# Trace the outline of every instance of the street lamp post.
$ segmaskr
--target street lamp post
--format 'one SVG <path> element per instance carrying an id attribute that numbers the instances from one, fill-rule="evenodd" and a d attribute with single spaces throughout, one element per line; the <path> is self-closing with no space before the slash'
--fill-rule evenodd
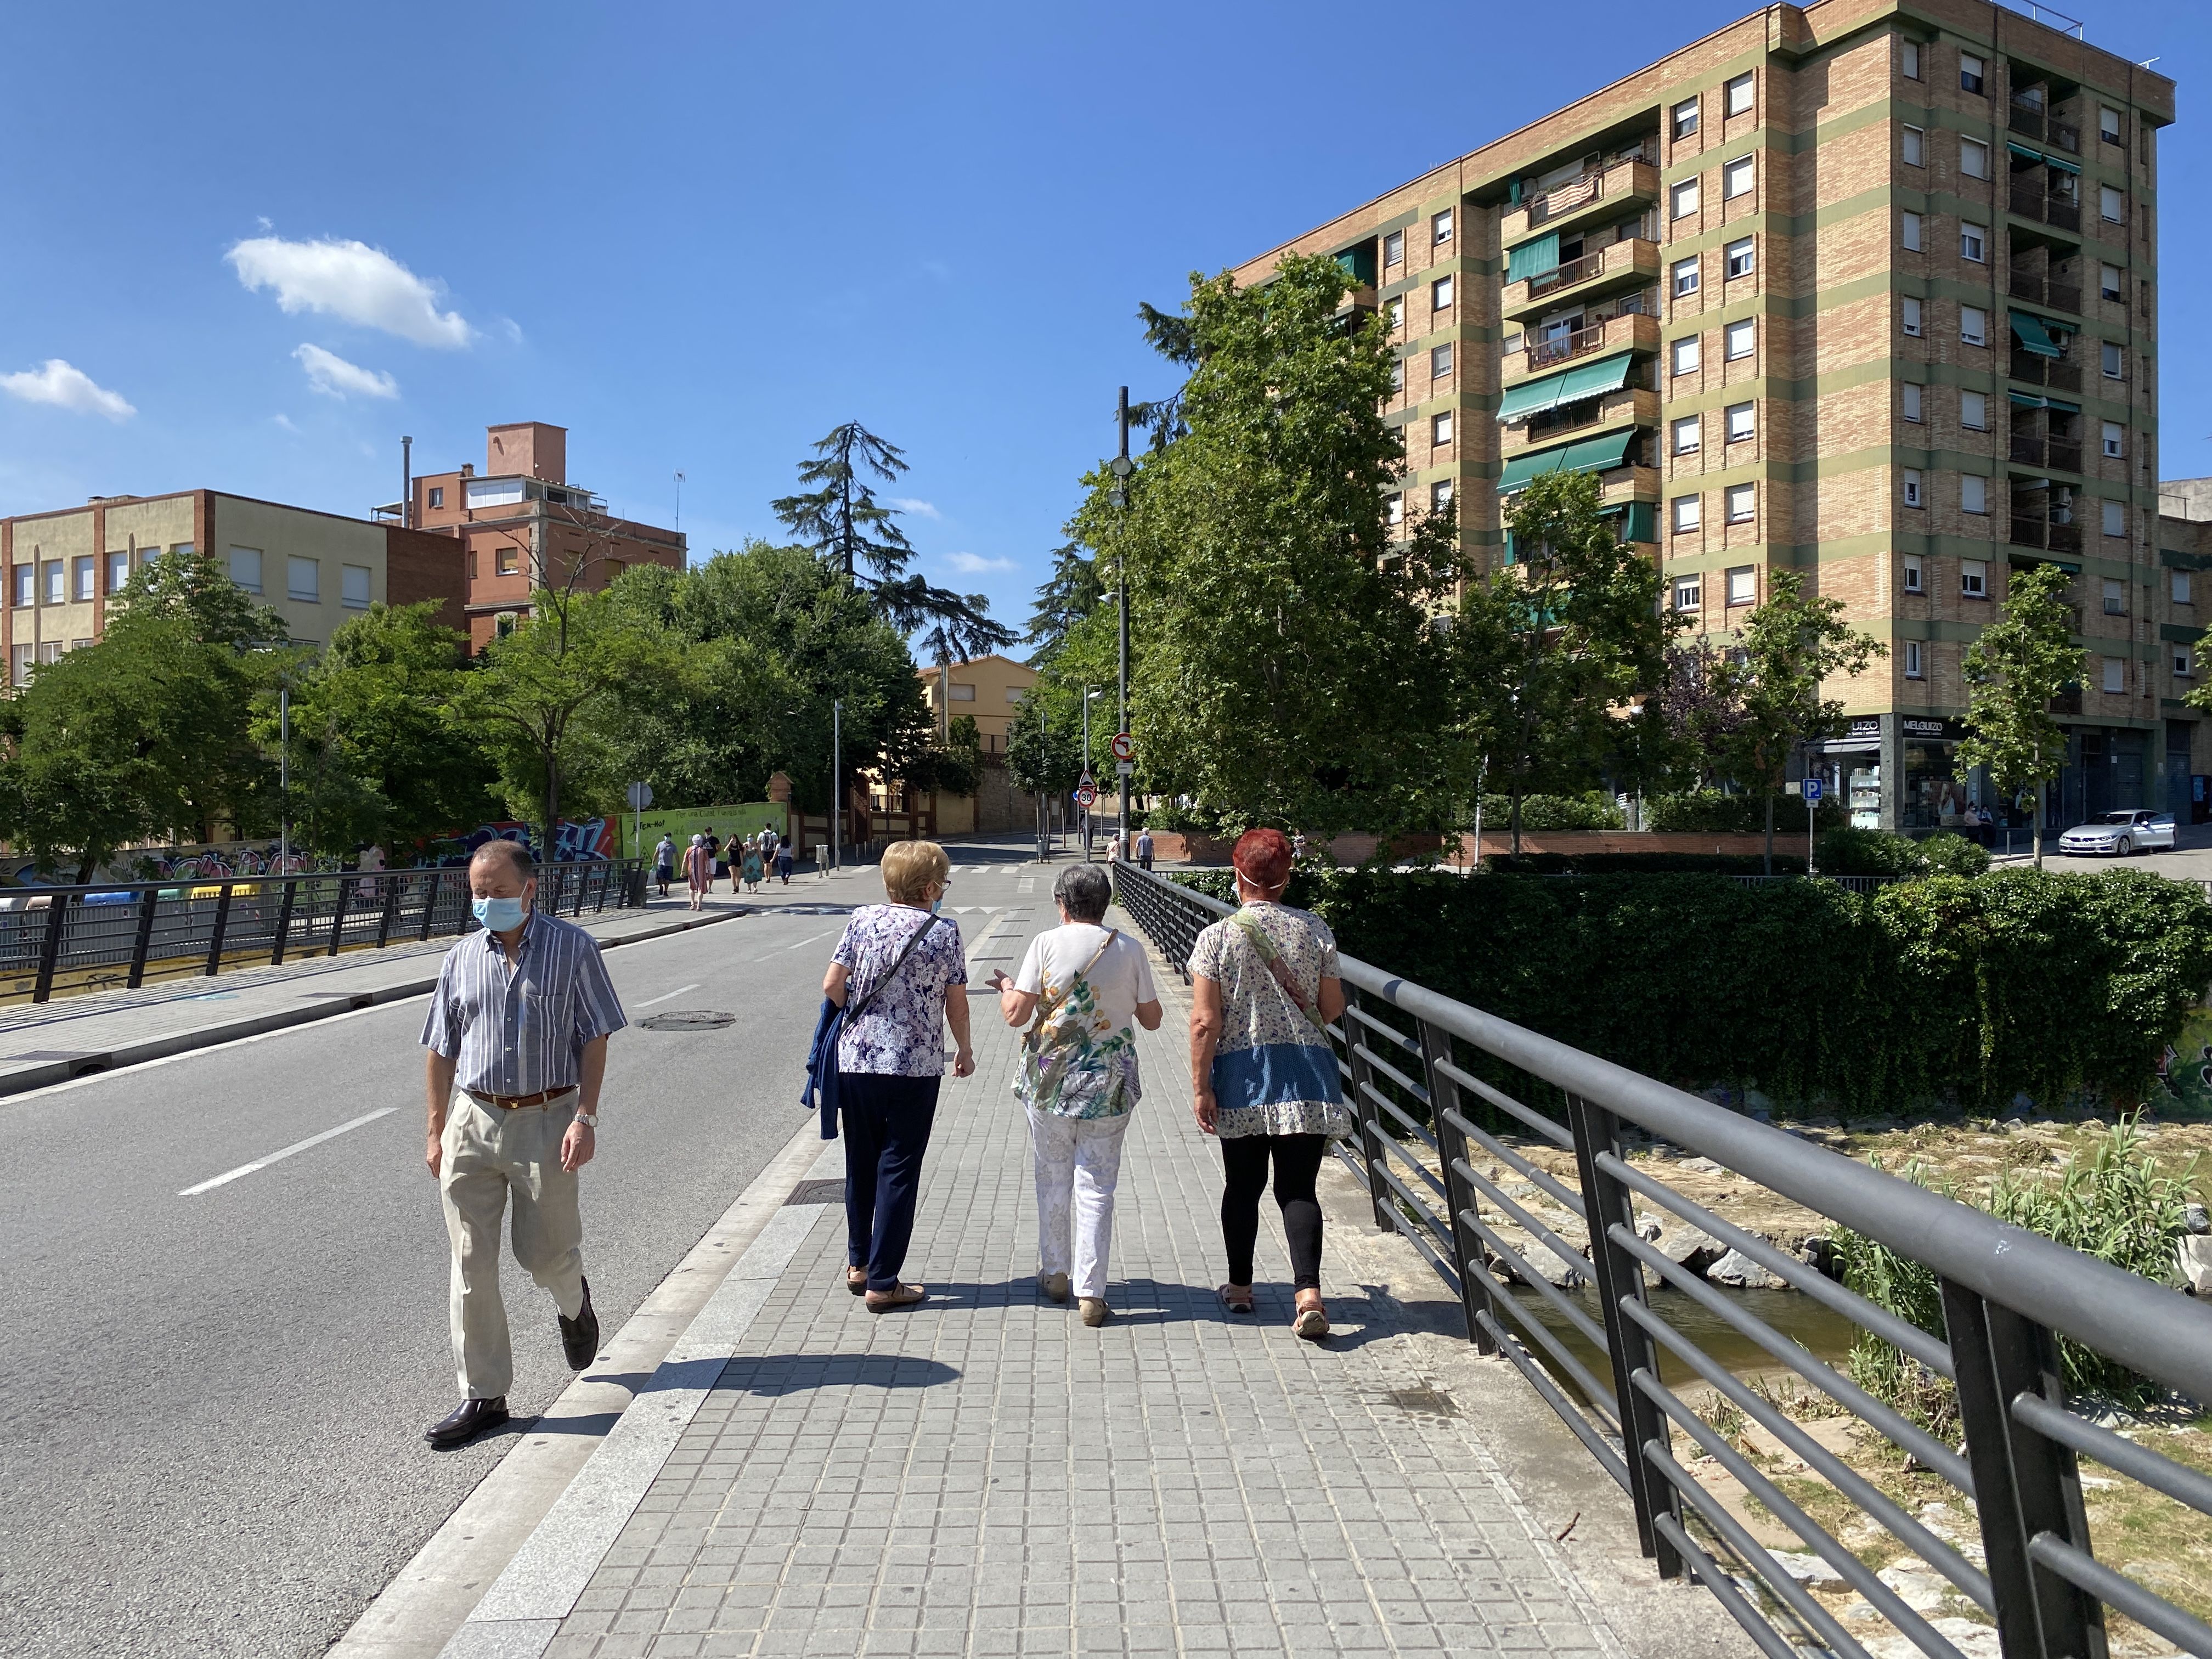
<path id="1" fill-rule="evenodd" d="M 1090 727 L 1090 703 L 1103 693 L 1101 690 L 1086 686 L 1083 707 L 1083 730 L 1081 774 L 1090 774 L 1091 750 Z M 1087 859 L 1091 852 L 1092 839 L 1090 806 L 1080 807 L 1084 849 Z"/>
<path id="2" fill-rule="evenodd" d="M 840 852 L 840 819 L 842 816 L 842 805 L 839 795 L 842 765 L 842 700 L 833 700 L 833 758 L 830 810 L 830 867 L 838 868 Z"/>
<path id="3" fill-rule="evenodd" d="M 289 678 L 280 682 L 280 840 L 278 872 L 283 872 L 289 861 Z"/>
<path id="4" fill-rule="evenodd" d="M 1125 546 L 1117 545 L 1118 673 L 1117 734 L 1129 731 L 1128 703 L 1129 600 Z M 1112 467 L 1116 481 L 1113 495 L 1115 507 L 1127 507 L 1126 480 L 1134 469 L 1128 454 L 1128 388 L 1121 387 L 1118 400 L 1118 454 Z M 1120 816 L 1117 829 L 1120 856 L 1126 860 L 1132 856 L 1130 834 L 1133 777 L 1127 771 L 1119 774 Z"/>

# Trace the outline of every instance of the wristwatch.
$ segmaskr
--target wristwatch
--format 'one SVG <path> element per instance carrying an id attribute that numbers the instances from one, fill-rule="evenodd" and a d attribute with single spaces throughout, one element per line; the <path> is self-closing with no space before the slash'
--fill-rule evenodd
<path id="1" fill-rule="evenodd" d="M 597 1113 L 587 1114 L 580 1112 L 574 1115 L 573 1121 L 595 1131 L 599 1123 Z"/>

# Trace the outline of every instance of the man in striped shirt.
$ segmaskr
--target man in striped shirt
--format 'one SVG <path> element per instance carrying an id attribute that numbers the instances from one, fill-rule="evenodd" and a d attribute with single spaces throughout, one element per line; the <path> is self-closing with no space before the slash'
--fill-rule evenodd
<path id="1" fill-rule="evenodd" d="M 497 839 L 478 848 L 468 868 L 474 912 L 483 931 L 465 935 L 446 956 L 421 1039 L 427 1049 L 428 1166 L 438 1181 L 453 1253 L 449 1316 L 463 1404 L 424 1434 L 434 1448 L 455 1447 L 507 1421 L 513 1357 L 499 1281 L 502 1210 L 512 1198 L 514 1257 L 555 1299 L 568 1366 L 580 1371 L 595 1354 L 600 1332 L 581 1267 L 578 1172 L 593 1156 L 608 1036 L 627 1024 L 595 941 L 580 927 L 533 910 L 537 884 L 530 853 L 520 843 Z"/>

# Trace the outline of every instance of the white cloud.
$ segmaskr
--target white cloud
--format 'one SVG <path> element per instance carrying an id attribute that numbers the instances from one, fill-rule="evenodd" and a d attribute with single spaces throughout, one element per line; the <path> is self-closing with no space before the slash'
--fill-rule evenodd
<path id="1" fill-rule="evenodd" d="M 437 310 L 441 287 L 418 276 L 381 250 L 353 240 L 325 239 L 309 242 L 263 236 L 240 241 L 225 254 L 248 290 L 273 289 L 284 313 L 319 312 L 386 331 L 426 346 L 455 349 L 468 344 L 474 332 L 458 312 Z"/>
<path id="2" fill-rule="evenodd" d="M 947 555 L 945 561 L 955 572 L 963 574 L 976 574 L 995 572 L 1010 572 L 1018 568 L 1014 561 L 1004 558 L 989 558 L 963 551 Z"/>
<path id="3" fill-rule="evenodd" d="M 97 414 L 118 422 L 136 414 L 136 408 L 119 394 L 106 389 L 64 359 L 47 359 L 41 368 L 0 375 L 0 391 L 25 402 L 52 404 L 79 413 Z"/>
<path id="4" fill-rule="evenodd" d="M 280 412 L 272 417 L 274 423 L 289 433 L 299 434 L 300 429 L 288 415 Z"/>
<path id="5" fill-rule="evenodd" d="M 941 520 L 943 516 L 939 509 L 929 501 L 915 498 L 890 498 L 890 505 L 903 513 L 933 520 Z"/>
<path id="6" fill-rule="evenodd" d="M 387 399 L 398 397 L 398 383 L 391 374 L 364 368 L 312 343 L 302 343 L 293 354 L 306 371 L 312 391 L 341 399 L 351 395 Z"/>

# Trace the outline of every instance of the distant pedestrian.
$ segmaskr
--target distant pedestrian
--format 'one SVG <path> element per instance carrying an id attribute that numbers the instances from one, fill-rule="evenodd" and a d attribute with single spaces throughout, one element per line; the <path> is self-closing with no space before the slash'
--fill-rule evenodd
<path id="1" fill-rule="evenodd" d="M 514 1361 L 499 1277 L 502 1212 L 511 1200 L 514 1257 L 555 1298 L 564 1356 L 571 1370 L 583 1370 L 597 1352 L 600 1331 L 581 1263 L 578 1172 L 595 1156 L 598 1103 L 610 1034 L 628 1024 L 595 941 L 579 927 L 534 911 L 537 881 L 527 848 L 501 839 L 480 847 L 468 866 L 473 910 L 483 931 L 466 935 L 447 953 L 421 1037 L 427 1054 L 428 1169 L 438 1181 L 452 1253 L 448 1312 L 462 1405 L 424 1433 L 434 1448 L 454 1447 L 506 1422 Z"/>
<path id="2" fill-rule="evenodd" d="M 1154 854 L 1154 844 L 1148 828 L 1140 830 L 1135 843 L 1136 855 L 1141 868 L 1149 872 L 1152 867 Z"/>
<path id="3" fill-rule="evenodd" d="M 991 981 L 1008 1026 L 1028 1026 L 1015 1091 L 1025 1104 L 1030 1130 L 1039 1220 L 1040 1287 L 1054 1302 L 1065 1302 L 1073 1287 L 1085 1325 L 1102 1326 L 1111 1315 L 1105 1296 L 1114 1205 L 1124 1138 L 1141 1092 L 1132 1024 L 1157 1030 L 1164 1017 L 1145 952 L 1136 940 L 1103 926 L 1112 889 L 1104 871 L 1088 863 L 1065 868 L 1053 888 L 1061 925 L 1033 939 L 1015 978 L 994 970 Z"/>
<path id="4" fill-rule="evenodd" d="M 921 1303 L 927 1291 L 900 1278 L 911 1238 L 922 1161 L 927 1147 L 945 1065 L 944 1031 L 948 1026 L 955 1043 L 954 1077 L 974 1073 L 964 949 L 957 923 L 936 914 L 949 884 L 949 859 L 933 842 L 895 842 L 883 855 L 880 870 L 890 903 L 857 908 L 846 927 L 823 985 L 825 997 L 848 1012 L 836 1054 L 842 1131 L 847 1142 L 848 1287 L 876 1313 Z"/>
<path id="5" fill-rule="evenodd" d="M 685 867 L 690 901 L 689 908 L 695 911 L 702 909 L 704 898 L 711 888 L 714 878 L 714 863 L 704 834 L 694 834 L 685 856 Z"/>
<path id="6" fill-rule="evenodd" d="M 1345 1005 L 1335 940 L 1321 919 L 1279 902 L 1291 871 L 1292 846 L 1279 830 L 1254 829 L 1241 836 L 1231 853 L 1240 910 L 1200 932 L 1189 958 L 1192 981 L 1191 1048 L 1194 1114 L 1201 1130 L 1221 1139 L 1225 1180 L 1221 1213 L 1230 1276 L 1219 1294 L 1231 1312 L 1251 1313 L 1259 1200 L 1272 1179 L 1292 1260 L 1297 1334 L 1318 1340 L 1329 1328 L 1319 1284 L 1323 1228 L 1316 1182 L 1328 1138 L 1352 1133 L 1326 1023 L 1341 1017 Z"/>
<path id="7" fill-rule="evenodd" d="M 794 863 L 791 844 L 788 837 L 779 839 L 775 855 L 775 871 L 781 884 L 788 887 Z"/>
<path id="8" fill-rule="evenodd" d="M 659 888 L 659 896 L 665 898 L 674 878 L 677 851 L 672 835 L 665 830 L 654 850 L 655 878 Z"/>
<path id="9" fill-rule="evenodd" d="M 742 877 L 746 890 L 755 892 L 758 890 L 763 874 L 763 860 L 758 848 L 748 845 L 745 848 L 741 867 Z"/>
<path id="10" fill-rule="evenodd" d="M 709 827 L 704 832 L 704 842 L 709 859 L 709 875 L 708 888 L 711 892 L 713 880 L 725 873 L 725 866 L 720 855 L 721 842 Z"/>

